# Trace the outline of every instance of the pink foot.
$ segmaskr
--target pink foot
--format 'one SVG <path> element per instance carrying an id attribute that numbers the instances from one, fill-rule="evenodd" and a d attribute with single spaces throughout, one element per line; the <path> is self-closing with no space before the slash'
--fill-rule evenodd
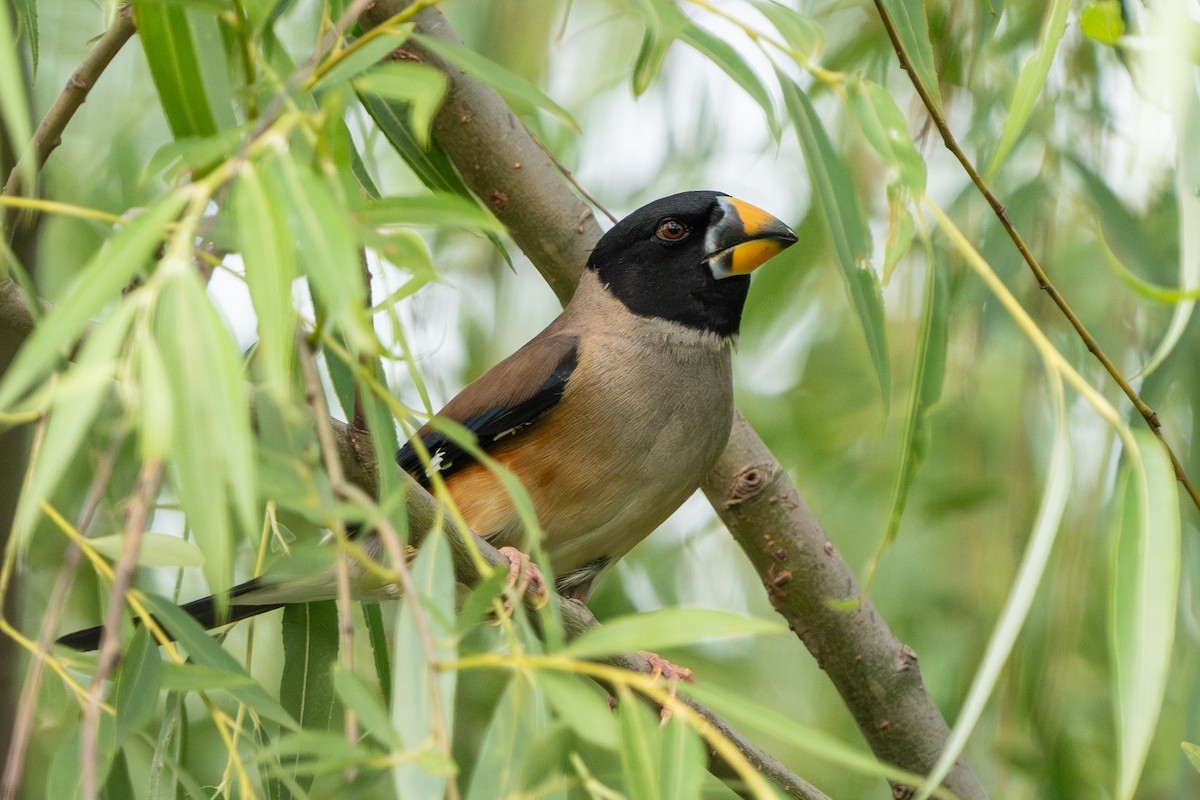
<path id="1" fill-rule="evenodd" d="M 674 664 L 654 653 L 640 650 L 639 654 L 650 664 L 652 677 L 663 677 L 670 681 L 679 681 L 694 682 L 694 675 L 692 670 Z"/>
<path id="2" fill-rule="evenodd" d="M 537 565 L 527 555 L 516 548 L 506 546 L 499 548 L 499 552 L 509 561 L 508 584 L 514 587 L 517 593 L 522 596 L 531 592 L 539 606 L 547 602 L 549 596 L 545 579 Z"/>

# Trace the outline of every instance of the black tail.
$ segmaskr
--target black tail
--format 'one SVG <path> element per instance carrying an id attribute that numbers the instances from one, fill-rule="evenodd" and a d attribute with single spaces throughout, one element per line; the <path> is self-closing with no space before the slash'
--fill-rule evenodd
<path id="1" fill-rule="evenodd" d="M 282 607 L 285 603 L 274 603 L 251 605 L 235 603 L 236 598 L 243 596 L 261 588 L 262 584 L 255 579 L 233 588 L 228 594 L 229 599 L 224 617 L 219 618 L 214 596 L 198 599 L 182 605 L 181 609 L 190 615 L 204 628 L 209 629 L 241 620 Z M 82 651 L 98 650 L 103 627 L 97 626 L 66 634 L 58 639 L 57 643 Z M 170 632 L 160 622 L 159 626 L 173 639 Z M 140 624 L 136 617 L 135 624 Z"/>

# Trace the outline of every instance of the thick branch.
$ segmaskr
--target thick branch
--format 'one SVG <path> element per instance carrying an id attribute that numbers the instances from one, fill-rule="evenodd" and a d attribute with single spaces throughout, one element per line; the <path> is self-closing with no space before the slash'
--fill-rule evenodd
<path id="1" fill-rule="evenodd" d="M 792 601 L 776 606 L 829 674 L 876 756 L 913 772 L 929 771 L 947 738 L 947 725 L 923 686 L 913 650 L 898 642 L 869 600 L 860 594 L 852 573 L 803 504 L 795 485 L 752 428 L 738 415 L 727 450 L 706 482 L 706 492 L 737 541 L 745 548 L 769 591 L 785 572 L 799 576 L 818 569 L 826 580 L 815 582 L 797 581 L 788 593 Z M 470 189 L 491 205 L 515 239 L 561 299 L 565 300 L 599 235 L 599 227 L 530 134 L 492 88 L 447 67 L 452 86 L 448 100 L 434 121 L 434 137 L 458 168 Z M 786 497 L 795 508 L 768 523 L 756 502 L 728 505 L 727 493 L 735 476 L 744 479 L 753 472 L 770 476 L 771 496 Z M 965 800 L 987 796 L 965 762 L 949 775 L 944 786 Z M 420 32 L 458 41 L 439 11 L 429 8 L 415 16 Z M 362 17 L 366 26 L 378 25 L 407 5 L 406 0 L 381 0 Z M 858 610 L 832 612 L 826 602 L 831 598 L 857 598 Z M 764 559 L 758 551 L 766 533 L 780 544 Z M 503 208 L 495 207 L 498 196 L 504 199 Z"/>

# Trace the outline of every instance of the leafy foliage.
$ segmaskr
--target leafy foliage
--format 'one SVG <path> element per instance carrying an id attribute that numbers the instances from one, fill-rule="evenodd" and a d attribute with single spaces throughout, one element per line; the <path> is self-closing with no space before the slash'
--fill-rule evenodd
<path id="1" fill-rule="evenodd" d="M 329 395 L 334 415 L 366 426 L 378 464 L 449 394 L 548 320 L 519 258 L 512 276 L 498 197 L 476 199 L 433 133 L 450 84 L 422 51 L 497 89 L 579 184 L 617 209 L 685 188 L 713 185 L 795 221 L 802 242 L 756 276 L 738 358 L 739 405 L 794 477 L 848 561 L 870 575 L 871 600 L 920 656 L 924 681 L 955 728 L 939 770 L 963 753 L 995 796 L 1184 797 L 1199 792 L 1195 511 L 1180 499 L 1170 458 L 1029 274 L 963 165 L 944 157 L 931 114 L 944 119 L 1081 321 L 1156 412 L 1185 473 L 1199 478 L 1200 337 L 1193 311 L 1200 271 L 1194 25 L 1183 4 L 974 4 L 913 0 L 828 4 L 686 0 L 577 0 L 562 7 L 509 0 L 444 2 L 464 45 L 429 37 L 403 14 L 370 32 L 339 16 L 356 3 L 134 2 L 139 38 L 100 80 L 41 174 L 42 199 L 0 201 L 43 216 L 34 264 L 0 252 L 6 273 L 28 270 L 52 303 L 0 380 L 0 421 L 38 425 L 3 571 L 27 580 L 21 617 L 5 629 L 33 653 L 42 625 L 92 625 L 101 620 L 127 531 L 125 514 L 144 464 L 166 465 L 142 558 L 128 613 L 158 625 L 121 627 L 121 654 L 94 731 L 80 720 L 96 659 L 53 649 L 36 700 L 25 796 L 67 798 L 81 792 L 81 752 L 105 797 L 730 797 L 732 790 L 705 771 L 704 749 L 730 749 L 657 682 L 588 660 L 640 648 L 666 648 L 700 675 L 692 691 L 835 797 L 880 794 L 882 779 L 918 784 L 921 778 L 870 757 L 814 660 L 770 618 L 769 596 L 720 532 L 691 506 L 612 572 L 592 605 L 608 624 L 569 643 L 550 610 L 531 621 L 505 612 L 498 573 L 465 594 L 454 583 L 449 544 L 436 525 L 410 558 L 404 482 L 385 470 L 375 499 L 348 494 L 322 445 L 327 423 L 314 397 Z M 303 574 L 342 559 L 383 586 L 409 582 L 413 591 L 339 633 L 352 614 L 330 601 L 239 625 L 218 642 L 172 603 L 273 568 Z M 22 97 L 44 111 L 104 22 L 95 3 L 19 1 L 16 36 L 0 14 L 0 126 L 14 143 L 32 136 Z M 342 537 L 322 549 L 324 530 L 387 520 L 397 553 L 373 559 Z M 773 791 L 734 751 L 730 763 L 757 797 Z M 76 577 L 63 554 L 83 534 L 89 560 Z M 56 580 L 76 585 L 67 604 L 51 599 Z M 905 57 L 902 73 L 881 11 Z M 179 643 L 156 647 L 159 625 Z M 672 709 L 664 723 L 643 700 Z M 20 57 L 37 72 L 22 86 Z"/>

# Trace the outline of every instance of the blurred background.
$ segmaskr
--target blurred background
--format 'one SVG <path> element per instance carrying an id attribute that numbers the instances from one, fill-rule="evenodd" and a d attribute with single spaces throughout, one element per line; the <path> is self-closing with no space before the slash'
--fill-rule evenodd
<path id="1" fill-rule="evenodd" d="M 678 41 L 669 49 L 656 78 L 638 95 L 631 84 L 646 23 L 642 3 L 617 1 L 448 0 L 439 5 L 466 44 L 538 86 L 578 122 L 578 131 L 536 108 L 517 109 L 554 156 L 598 202 L 618 218 L 651 199 L 686 189 L 712 188 L 754 203 L 793 225 L 802 242 L 755 274 L 735 364 L 738 405 L 786 468 L 830 537 L 862 580 L 879 554 L 868 593 L 898 637 L 917 652 L 927 688 L 952 725 L 1022 558 L 1046 483 L 1054 416 L 1044 371 L 1028 339 L 942 236 L 922 233 L 928 220 L 903 208 L 914 197 L 868 143 L 846 103 L 845 82 L 858 75 L 892 94 L 928 170 L 928 194 L 960 226 L 1057 349 L 1137 427 L 1141 421 L 1035 282 L 993 215 L 942 143 L 897 61 L 871 3 L 789 1 L 819 39 L 807 58 L 786 58 L 746 33 L 793 40 L 750 2 L 681 3 L 684 14 L 733 47 L 767 88 L 775 118 L 708 57 Z M 1193 440 L 1200 414 L 1200 330 L 1189 310 L 1200 269 L 1189 237 L 1200 235 L 1181 153 L 1197 153 L 1194 63 L 1163 80 L 1162 7 L 1086 2 L 1074 4 L 1025 123 L 987 180 L 1058 288 L 1117 366 L 1132 377 L 1145 367 L 1175 324 L 1176 338 L 1152 373 L 1134 380 L 1190 475 L 1200 478 Z M 1028 621 L 965 754 L 994 798 L 1097 798 L 1110 796 L 1115 753 L 1108 617 L 1119 441 L 1089 405 L 1067 393 L 1073 464 L 1067 510 Z M 537 331 L 557 313 L 558 302 L 536 271 L 510 243 L 511 268 L 487 238 L 466 232 L 422 230 L 439 276 L 397 309 L 434 408 Z M 44 170 L 45 196 L 118 214 L 148 203 L 164 190 L 153 156 L 171 137 L 136 38 L 109 67 Z M 944 113 L 967 153 L 983 171 L 996 153 L 1022 72 L 1048 35 L 1050 10 L 1042 2 L 924 3 Z M 699 495 L 606 576 L 590 606 L 601 620 L 632 611 L 682 605 L 773 616 L 758 577 Z M 772 74 L 776 67 L 805 86 L 836 151 L 848 166 L 874 242 L 869 258 L 882 283 L 889 384 L 882 388 L 799 145 Z M 664 654 L 712 681 L 865 750 L 853 721 L 814 660 L 794 636 L 730 640 Z M 1184 502 L 1180 610 L 1165 702 L 1137 798 L 1196 798 L 1200 783 L 1179 744 L 1200 739 L 1197 510 Z M 114 11 L 111 2 L 62 0 L 38 4 L 39 56 L 31 87 L 35 119 L 40 118 Z M 894 541 L 880 553 L 894 512 L 926 293 L 931 274 L 945 287 L 943 385 L 917 428 L 915 466 Z M 52 298 L 108 235 L 98 223 L 47 214 L 41 226 L 35 273 L 42 295 Z M 367 167 L 385 194 L 412 193 L 422 187 L 361 109 L 349 109 L 346 119 Z M 834 797 L 881 796 L 882 784 L 756 735 L 773 754 Z M 60 731 L 77 712 L 62 687 L 48 680 L 28 772 L 33 788 L 45 779 Z M 218 269 L 209 290 L 243 350 L 255 339 L 255 321 L 244 283 Z M 321 3 L 283 3 L 274 31 L 296 62 L 312 49 Z M 61 540 L 31 550 L 25 618 L 36 622 L 57 570 Z M 398 288 L 411 273 L 375 260 L 372 293 L 377 301 Z M 499 688 L 483 680 L 460 685 L 460 708 L 486 708 Z M 1098 39 L 1084 17 L 1102 5 L 1125 26 L 1111 42 Z M 883 274 L 900 215 L 914 220 L 915 243 Z M 94 591 L 76 591 L 68 621 L 92 625 Z M 422 402 L 405 369 L 393 371 L 392 390 L 415 408 Z M 183 595 L 206 593 L 199 575 L 186 576 Z M 1179 3 L 1189 27 L 1198 24 L 1195 3 Z M 255 675 L 280 668 L 260 651 Z M 160 512 L 154 530 L 171 529 L 170 512 Z M 270 620 L 257 624 L 256 635 L 275 637 Z"/>

